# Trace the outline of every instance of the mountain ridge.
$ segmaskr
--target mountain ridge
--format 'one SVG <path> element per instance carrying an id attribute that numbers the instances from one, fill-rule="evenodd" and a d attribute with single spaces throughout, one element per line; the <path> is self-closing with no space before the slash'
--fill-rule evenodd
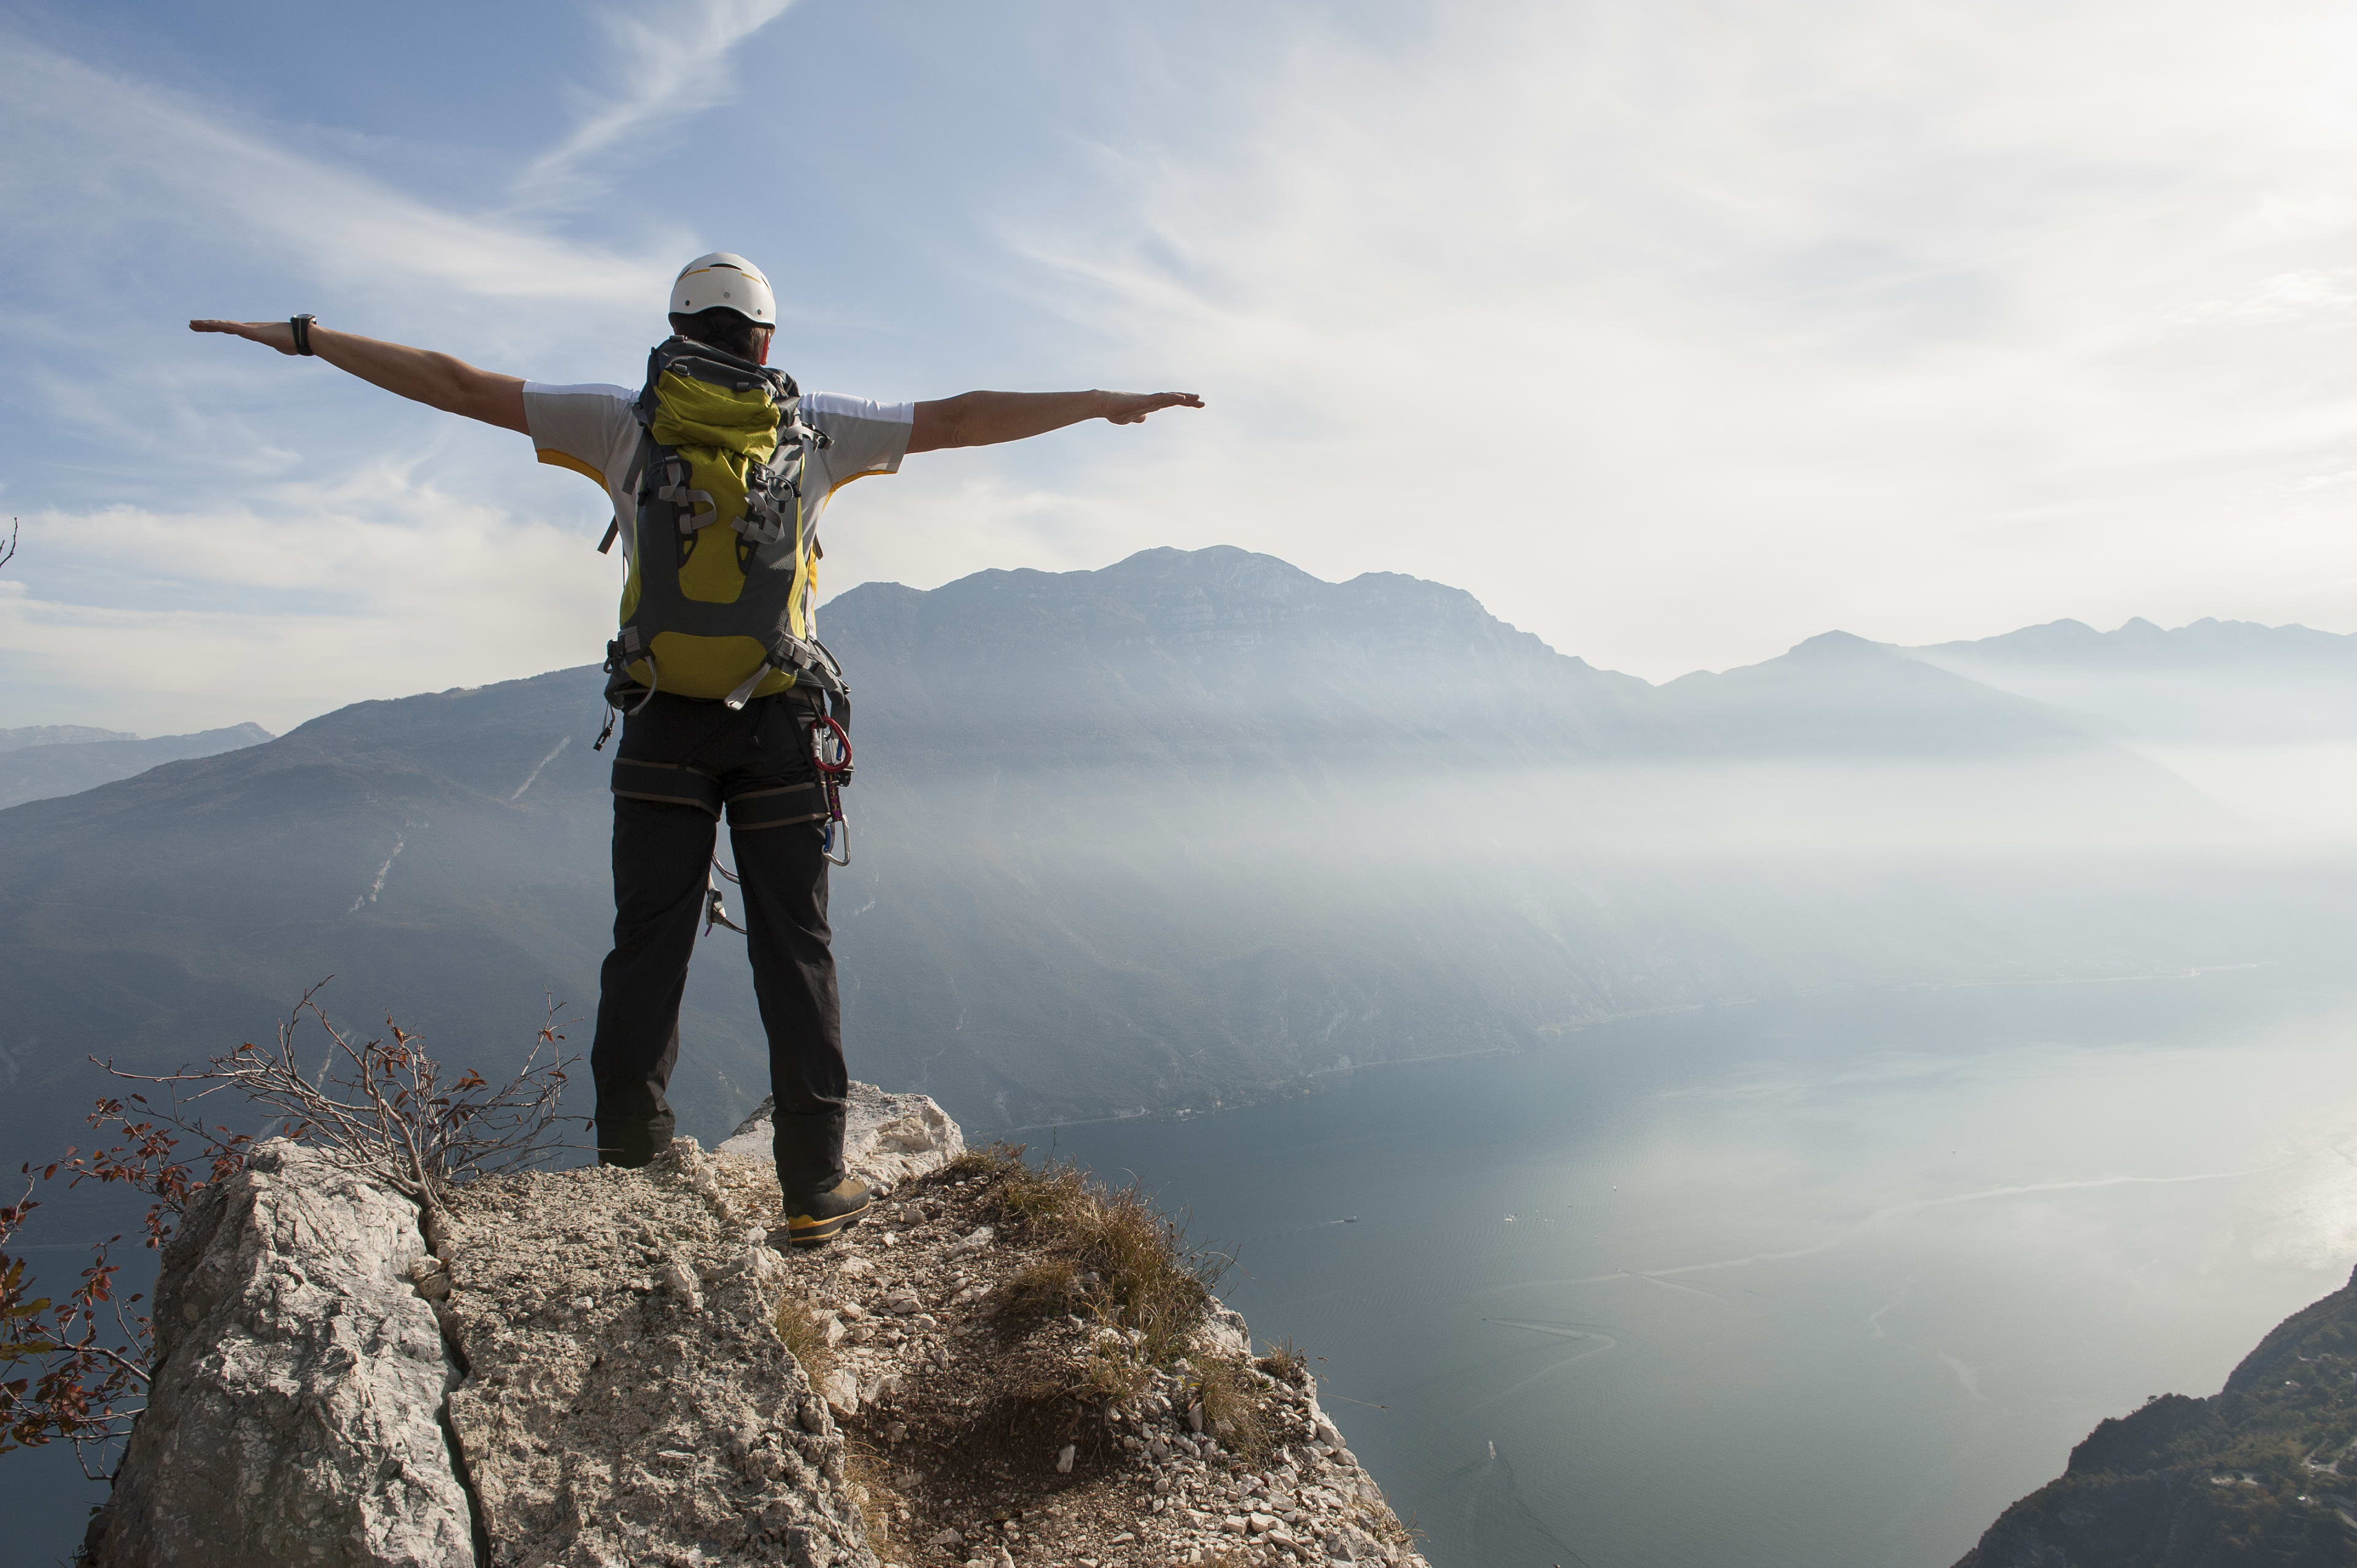
<path id="1" fill-rule="evenodd" d="M 35 733 L 60 730 L 79 732 L 65 740 L 37 741 L 15 746 L 0 746 L 0 810 L 28 800 L 73 793 L 139 773 L 166 762 L 212 755 L 267 742 L 274 737 L 258 725 L 247 723 L 185 735 L 143 738 L 82 726 L 35 726 Z"/>
<path id="2" fill-rule="evenodd" d="M 2018 826 L 2089 854 L 2145 821 L 2174 832 L 2207 822 L 2205 803 L 2088 725 L 1842 634 L 1759 667 L 1662 688 L 1587 665 L 1492 618 L 1461 590 L 1385 574 L 1329 585 L 1272 557 L 1222 549 L 1149 552 L 1098 573 L 985 572 L 931 591 L 864 585 L 831 603 L 825 632 L 855 679 L 854 865 L 834 879 L 848 1030 L 866 1073 L 936 1095 L 979 1128 L 1238 1103 L 1360 1065 L 1531 1046 L 1602 1018 L 1838 985 L 2115 972 L 2244 958 L 2280 918 L 2334 930 L 2303 897 L 2251 919 L 2263 878 L 2223 888 L 2136 853 L 2101 871 L 2144 890 L 2128 904 L 2050 881 Z M 610 918 L 601 677 L 588 666 L 512 682 L 348 705 L 265 743 L 0 812 L 0 982 L 17 1004 L 0 1030 L 0 1133 L 17 1144 L 69 1108 L 91 1053 L 161 1068 L 266 1032 L 304 988 L 333 973 L 328 1004 L 353 1023 L 395 1014 L 448 1057 L 493 1064 L 557 1002 L 586 1013 Z M 691 974 L 678 1094 L 685 1126 L 727 1125 L 760 1095 L 766 1057 L 744 967 L 721 953 Z"/>
<path id="3" fill-rule="evenodd" d="M 1898 649 L 1909 657 L 2009 693 L 2104 719 L 2126 731 L 2154 741 L 2235 745 L 2357 741 L 2357 634 L 2335 634 L 2292 624 L 2276 627 L 2205 618 L 2171 629 L 2136 617 L 2108 634 L 2068 618 L 1985 639 Z"/>
<path id="4" fill-rule="evenodd" d="M 2054 1564 L 2270 1563 L 2306 1568 L 2347 1563 L 2357 1534 L 2357 1487 L 2341 1470 L 2357 1462 L 2357 1273 L 2347 1285 L 2285 1319 L 2233 1369 L 2218 1395 L 2161 1394 L 2125 1417 L 2105 1419 L 2072 1451 L 2064 1476 L 2010 1506 L 1955 1568 L 2048 1568 Z"/>

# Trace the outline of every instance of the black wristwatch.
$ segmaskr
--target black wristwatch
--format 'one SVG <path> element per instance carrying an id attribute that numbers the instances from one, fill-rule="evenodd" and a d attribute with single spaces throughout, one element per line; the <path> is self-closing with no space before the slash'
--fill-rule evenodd
<path id="1" fill-rule="evenodd" d="M 307 313 L 292 317 L 289 323 L 292 330 L 295 349 L 297 354 L 307 357 L 316 357 L 309 341 L 309 328 L 317 320 L 315 315 Z"/>

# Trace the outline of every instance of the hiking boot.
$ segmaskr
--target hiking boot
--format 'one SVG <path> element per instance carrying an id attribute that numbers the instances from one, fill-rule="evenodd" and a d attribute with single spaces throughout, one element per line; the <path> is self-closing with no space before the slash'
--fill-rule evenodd
<path id="1" fill-rule="evenodd" d="M 823 1246 L 860 1220 L 870 1206 L 873 1196 L 866 1184 L 856 1178 L 847 1177 L 830 1190 L 788 1199 L 785 1238 L 792 1247 L 806 1248 Z"/>

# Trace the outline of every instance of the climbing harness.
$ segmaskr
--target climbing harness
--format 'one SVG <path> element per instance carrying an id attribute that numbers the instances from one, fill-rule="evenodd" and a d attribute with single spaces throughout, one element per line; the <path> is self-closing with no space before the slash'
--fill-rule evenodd
<path id="1" fill-rule="evenodd" d="M 829 863 L 841 867 L 849 864 L 849 827 L 841 803 L 841 791 L 851 780 L 854 761 L 851 741 L 844 723 L 823 712 L 811 716 L 809 732 L 812 762 L 824 802 L 822 853 Z M 721 881 L 742 887 L 741 877 L 721 865 L 716 854 L 708 869 L 703 935 L 708 936 L 716 925 L 749 936 L 748 929 L 729 918 Z"/>

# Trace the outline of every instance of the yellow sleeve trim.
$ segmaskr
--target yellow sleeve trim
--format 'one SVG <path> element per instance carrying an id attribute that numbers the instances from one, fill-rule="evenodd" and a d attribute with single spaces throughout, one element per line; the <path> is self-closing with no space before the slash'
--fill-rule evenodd
<path id="1" fill-rule="evenodd" d="M 852 483 L 863 478 L 875 476 L 887 470 L 870 467 L 853 474 L 836 482 L 828 492 L 830 498 L 837 491 Z"/>
<path id="2" fill-rule="evenodd" d="M 603 489 L 607 488 L 607 481 L 602 470 L 557 449 L 550 448 L 536 448 L 536 456 L 540 463 L 569 469 L 593 480 Z"/>

